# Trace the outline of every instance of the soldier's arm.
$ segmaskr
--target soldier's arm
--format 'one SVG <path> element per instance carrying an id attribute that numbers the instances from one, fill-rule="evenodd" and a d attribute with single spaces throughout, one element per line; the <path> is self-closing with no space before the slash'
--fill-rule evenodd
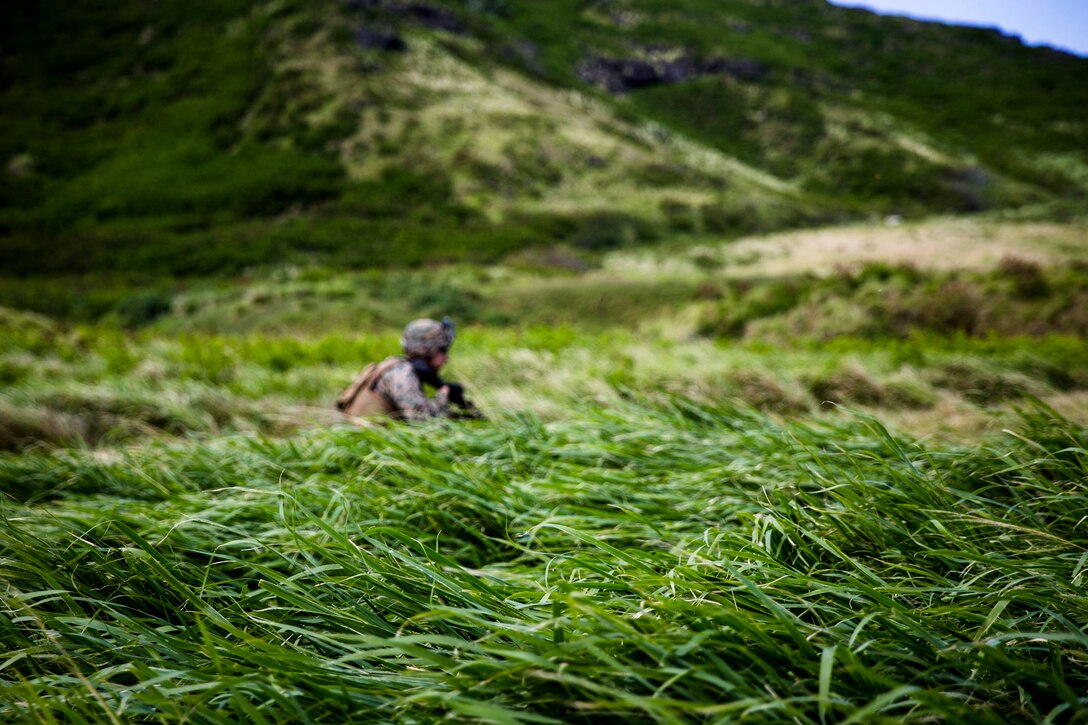
<path id="1" fill-rule="evenodd" d="M 428 418 L 448 416 L 449 409 L 448 392 L 444 387 L 432 398 L 428 398 L 423 392 L 422 387 L 410 364 L 406 362 L 402 365 L 398 365 L 385 374 L 379 382 L 376 389 L 389 398 L 405 419 L 414 420 L 423 420 Z"/>

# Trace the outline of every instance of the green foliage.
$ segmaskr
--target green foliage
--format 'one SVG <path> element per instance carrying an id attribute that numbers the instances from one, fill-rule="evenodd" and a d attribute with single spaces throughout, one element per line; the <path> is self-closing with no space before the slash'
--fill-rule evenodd
<path id="1" fill-rule="evenodd" d="M 478 385 L 492 421 L 347 429 L 332 412 L 331 399 L 365 363 L 396 352 L 396 330 L 280 336 L 154 333 L 170 316 L 137 333 L 103 327 L 70 329 L 29 314 L 0 311 L 0 450 L 0 486 L 8 497 L 0 519 L 0 573 L 12 593 L 0 608 L 0 636 L 8 651 L 0 713 L 12 720 L 143 718 L 164 719 L 343 719 L 378 708 L 395 720 L 473 719 L 578 722 L 603 715 L 668 722 L 716 716 L 739 719 L 752 706 L 793 719 L 1043 719 L 1084 712 L 1082 652 L 1083 492 L 1087 431 L 1045 407 L 1032 407 L 1012 426 L 1017 435 L 968 448 L 911 442 L 866 417 L 812 414 L 823 400 L 891 409 L 933 406 L 937 391 L 987 405 L 1088 385 L 1084 336 L 1029 339 L 918 337 L 883 344 L 854 338 L 791 347 L 665 341 L 638 327 L 649 311 L 706 298 L 689 282 L 623 280 L 604 287 L 573 276 L 505 286 L 501 307 L 523 295 L 536 315 L 561 310 L 579 326 L 463 327 L 451 375 Z M 173 304 L 273 306 L 287 299 L 328 306 L 366 295 L 444 307 L 466 298 L 483 311 L 490 299 L 483 270 L 352 275 L 312 268 L 286 271 L 241 289 L 210 285 L 176 296 Z M 752 313 L 779 315 L 796 297 L 929 281 L 917 270 L 884 266 L 821 281 L 811 278 L 721 286 L 714 294 L 737 295 Z M 585 332 L 586 319 L 619 320 L 631 315 L 630 331 Z M 1076 289 L 1075 271 L 1044 271 L 1050 291 Z M 1023 301 L 1007 268 L 980 279 Z M 811 415 L 796 423 L 769 420 L 746 404 L 780 415 Z M 123 302 L 134 290 L 118 281 L 110 293 Z M 514 389 L 531 404 L 499 405 Z M 184 445 L 148 443 L 187 435 Z"/>
<path id="2" fill-rule="evenodd" d="M 527 416 L 495 424 L 326 430 L 285 441 L 246 437 L 125 452 L 109 459 L 86 452 L 0 458 L 0 480 L 9 497 L 0 527 L 0 572 L 12 592 L 3 605 L 0 632 L 9 655 L 0 709 L 6 719 L 76 719 L 93 723 L 122 718 L 291 721 L 352 719 L 363 709 L 397 721 L 456 718 L 513 722 L 590 722 L 603 716 L 657 722 L 742 718 L 754 708 L 770 720 L 1018 720 L 1079 719 L 1085 711 L 1084 635 L 1077 623 L 1084 608 L 1084 498 L 1086 432 L 1044 407 L 1029 411 L 1001 443 L 972 450 L 918 445 L 863 417 L 831 425 L 782 425 L 744 408 L 657 394 L 607 408 L 581 406 L 569 421 L 549 425 Z"/>
<path id="3" fill-rule="evenodd" d="M 844 270 L 823 280 L 812 276 L 781 280 L 764 280 L 732 285 L 722 299 L 703 311 L 699 329 L 703 334 L 727 337 L 756 334 L 812 335 L 825 338 L 856 335 L 877 339 L 906 338 L 923 331 L 945 336 L 1034 335 L 1049 333 L 1088 335 L 1087 319 L 1076 312 L 1088 294 L 1088 276 L 1076 266 L 1046 270 L 1032 263 L 1006 259 L 997 271 L 926 273 L 911 267 L 894 267 L 879 263 L 853 271 Z"/>
<path id="4" fill-rule="evenodd" d="M 554 114 L 543 125 L 457 115 L 455 103 L 433 119 L 445 92 L 404 93 L 401 73 L 418 66 L 417 43 L 407 63 L 356 47 L 352 29 L 365 20 L 421 37 L 432 32 L 420 8 L 289 2 L 262 9 L 246 1 L 85 4 L 76 10 L 51 0 L 17 10 L 2 37 L 8 74 L 0 91 L 0 252 L 19 275 L 118 270 L 197 276 L 320 257 L 323 263 L 359 266 L 409 265 L 436 259 L 489 259 L 545 240 L 596 250 L 660 240 L 656 216 L 668 231 L 737 235 L 816 223 L 869 211 L 917 214 L 969 211 L 1049 201 L 1055 215 L 1076 208 L 1086 189 L 1083 59 L 1026 47 L 994 33 L 924 25 L 826 5 L 634 1 L 626 3 L 436 2 L 431 10 L 458 18 L 468 36 L 439 33 L 441 51 L 490 77 L 493 64 L 507 62 L 557 87 L 597 93 L 602 104 L 596 132 L 629 151 L 584 164 L 583 131 L 565 128 Z M 760 72 L 716 71 L 611 97 L 586 87 L 575 71 L 589 55 L 719 62 L 747 64 Z M 752 192 L 750 181 L 680 159 L 667 142 L 676 133 L 795 183 L 793 193 Z M 612 208 L 540 216 L 534 202 L 605 183 Z M 633 205 L 620 198 L 632 184 L 651 197 L 644 218 L 626 217 Z M 718 199 L 671 201 L 672 191 L 716 191 Z M 518 98 L 533 103 L 550 94 L 541 90 Z M 505 161 L 477 152 L 494 144 Z M 515 220 L 489 225 L 482 218 Z"/>
<path id="5" fill-rule="evenodd" d="M 85 218 L 104 220 L 135 217 L 206 218 L 221 214 L 231 217 L 272 216 L 292 206 L 330 198 L 339 192 L 342 170 L 331 161 L 295 153 L 249 146 L 228 155 L 217 149 L 176 140 L 168 144 L 159 144 L 128 157 L 118 157 L 96 169 L 93 178 L 83 179 L 61 191 L 42 213 L 52 219 Z"/>
<path id="6" fill-rule="evenodd" d="M 814 156 L 816 144 L 825 136 L 824 113 L 808 93 L 787 88 L 772 91 L 723 82 L 721 78 L 708 78 L 671 86 L 663 86 L 639 92 L 633 100 L 644 114 L 753 165 L 764 167 L 776 174 L 791 177 L 806 168 L 806 160 Z"/>
<path id="7" fill-rule="evenodd" d="M 822 173 L 826 174 L 827 182 L 811 184 L 817 189 L 826 192 L 840 191 L 851 196 L 873 196 L 885 207 L 895 208 L 897 204 L 910 203 L 914 198 L 931 199 L 940 192 L 940 168 L 933 164 L 917 162 L 904 152 L 871 148 L 845 152 L 839 156 L 823 159 Z"/>
<path id="8" fill-rule="evenodd" d="M 447 281 L 426 281 L 415 275 L 390 273 L 383 276 L 378 293 L 381 297 L 402 300 L 410 311 L 410 316 L 440 318 L 448 315 L 462 322 L 474 322 L 479 320 L 481 298 L 478 293 Z"/>
<path id="9" fill-rule="evenodd" d="M 619 212 L 606 212 L 602 211 L 589 213 L 576 219 L 576 227 L 571 240 L 572 244 L 579 248 L 594 251 L 602 251 L 620 248 L 653 239 L 657 236 L 657 232 L 652 225 L 637 217 Z"/>
<path id="10" fill-rule="evenodd" d="M 956 391 L 972 402 L 983 404 L 990 404 L 1039 394 L 1039 387 L 1030 377 L 1012 372 L 996 370 L 990 365 L 973 361 L 952 361 L 940 367 L 934 375 L 935 382 L 943 387 Z"/>
<path id="11" fill-rule="evenodd" d="M 792 309 L 803 302 L 804 298 L 815 287 L 815 279 L 800 279 L 769 280 L 752 283 L 745 282 L 732 285 L 720 301 L 715 304 L 711 311 L 705 313 L 700 328 L 701 334 L 729 337 L 742 336 L 749 322 L 778 315 Z"/>
<path id="12" fill-rule="evenodd" d="M 575 324 L 583 328 L 600 328 L 615 325 L 631 327 L 657 316 L 666 315 L 693 299 L 696 289 L 689 283 L 665 280 L 631 281 L 622 280 L 602 281 L 589 286 L 577 278 L 560 278 L 527 286 L 497 290 L 491 304 L 494 310 L 506 313 L 511 321 L 521 324 Z"/>
<path id="13" fill-rule="evenodd" d="M 156 290 L 145 290 L 126 297 L 119 302 L 115 310 L 116 314 L 123 325 L 129 327 L 138 327 L 147 325 L 171 311 L 172 298 L 169 294 Z"/>
<path id="14" fill-rule="evenodd" d="M 746 161 L 756 163 L 762 160 L 764 151 L 751 137 L 756 125 L 750 118 L 748 111 L 748 100 L 743 92 L 718 80 L 707 79 L 681 85 L 655 88 L 640 92 L 633 98 L 639 109 L 678 129 L 731 153 Z"/>
<path id="15" fill-rule="evenodd" d="M 211 330 L 240 330 L 232 334 L 193 332 L 163 334 L 177 321 L 168 315 L 133 333 L 105 327 L 69 329 L 14 312 L 0 328 L 0 378 L 6 387 L 0 398 L 0 427 L 5 447 L 21 450 L 44 445 L 107 445 L 153 438 L 253 430 L 279 434 L 338 420 L 330 402 L 366 363 L 397 353 L 399 328 L 414 316 L 451 314 L 466 328 L 449 372 L 453 379 L 475 383 L 472 397 L 501 417 L 513 391 L 528 406 L 561 418 L 570 404 L 590 398 L 605 402 L 628 391 L 662 387 L 704 400 L 736 399 L 770 412 L 792 415 L 807 413 L 824 401 L 895 411 L 932 408 L 940 397 L 991 407 L 1031 397 L 1088 390 L 1088 354 L 1083 337 L 1002 338 L 934 337 L 882 342 L 845 338 L 824 342 L 793 337 L 789 344 L 731 343 L 716 349 L 699 340 L 677 345 L 660 340 L 652 330 L 651 314 L 664 321 L 691 302 L 692 289 L 683 285 L 618 283 L 589 289 L 577 279 L 555 278 L 538 287 L 507 290 L 491 302 L 467 292 L 455 276 L 439 281 L 406 275 L 382 275 L 333 288 L 352 294 L 326 298 L 313 283 L 299 283 L 298 294 L 249 289 L 243 299 L 206 291 L 203 301 L 183 295 L 174 298 L 175 309 L 190 300 L 206 306 Z M 266 333 L 243 332 L 260 326 L 229 324 L 235 305 L 255 305 L 255 315 L 284 302 L 313 305 L 311 319 L 273 312 Z M 378 296 L 404 298 L 396 305 L 363 314 L 354 298 L 369 288 Z M 522 324 L 493 328 L 499 309 Z M 476 318 L 491 326 L 468 325 Z"/>
<path id="16" fill-rule="evenodd" d="M 342 193 L 339 206 L 344 212 L 382 219 L 412 217 L 426 219 L 429 214 L 444 213 L 452 215 L 468 216 L 468 211 L 458 208 L 454 202 L 453 191 L 450 180 L 437 171 L 419 171 L 397 168 L 389 168 L 384 171 L 380 178 L 372 181 L 354 183 L 346 187 Z"/>
<path id="17" fill-rule="evenodd" d="M 1051 291 L 1050 284 L 1040 264 L 1015 257 L 1006 257 L 1001 261 L 1000 269 L 1003 275 L 1013 283 L 1014 291 L 1017 296 L 1027 299 L 1036 299 L 1048 296 Z"/>
<path id="18" fill-rule="evenodd" d="M 141 293 L 142 288 L 156 283 L 145 278 L 128 280 L 119 278 L 56 277 L 45 279 L 40 278 L 20 279 L 0 278 L 0 306 L 15 309 L 32 311 L 58 319 L 75 322 L 91 322 L 102 318 L 117 307 L 124 299 Z"/>

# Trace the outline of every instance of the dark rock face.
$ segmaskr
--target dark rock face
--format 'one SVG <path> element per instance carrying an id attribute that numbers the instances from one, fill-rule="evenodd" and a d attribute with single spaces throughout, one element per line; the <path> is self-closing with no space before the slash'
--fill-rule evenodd
<path id="1" fill-rule="evenodd" d="M 467 33 L 467 28 L 457 15 L 450 11 L 420 2 L 403 2 L 396 0 L 344 0 L 346 7 L 352 11 L 366 13 L 372 16 L 383 17 L 387 20 L 397 19 L 434 30 L 439 30 L 459 35 Z"/>
<path id="2" fill-rule="evenodd" d="M 755 82 L 763 79 L 769 74 L 771 69 L 765 64 L 755 60 L 740 58 L 713 58 L 703 62 L 703 74 L 727 74 L 744 81 Z"/>
<path id="3" fill-rule="evenodd" d="M 770 68 L 759 61 L 741 58 L 711 58 L 700 60 L 685 55 L 671 60 L 657 62 L 643 59 L 606 58 L 601 56 L 592 56 L 578 65 L 576 72 L 580 79 L 614 94 L 626 92 L 657 85 L 678 83 L 709 75 L 727 75 L 746 81 L 758 81 L 770 73 Z"/>
<path id="4" fill-rule="evenodd" d="M 408 49 L 404 40 L 392 31 L 384 30 L 363 26 L 358 28 L 355 34 L 356 44 L 365 49 L 389 52 L 402 52 Z"/>
<path id="5" fill-rule="evenodd" d="M 670 63 L 668 68 L 659 68 L 648 61 L 637 59 L 612 59 L 600 57 L 592 57 L 578 65 L 577 74 L 580 79 L 614 94 L 622 93 L 667 82 L 665 77 L 672 77 L 671 82 L 679 82 L 683 73 L 675 71 Z"/>
<path id="6" fill-rule="evenodd" d="M 420 3 L 408 3 L 410 4 L 390 7 L 393 11 L 405 16 L 418 24 L 428 28 L 458 34 L 463 34 L 467 32 L 466 27 L 456 15 L 449 11 Z"/>

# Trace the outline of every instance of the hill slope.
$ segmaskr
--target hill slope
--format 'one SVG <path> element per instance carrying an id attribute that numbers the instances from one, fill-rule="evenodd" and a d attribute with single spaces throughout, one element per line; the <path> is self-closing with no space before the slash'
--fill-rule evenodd
<path id="1" fill-rule="evenodd" d="M 1088 91 L 1081 84 L 1088 60 L 1023 44 L 995 31 L 941 26 L 829 6 L 823 2 L 601 0 L 536 3 L 525 0 L 454 2 L 175 0 L 158 3 L 39 3 L 15 12 L 2 32 L 3 80 L 0 89 L 0 249 L 16 274 L 107 270 L 204 274 L 315 256 L 351 266 L 379 266 L 437 259 L 492 259 L 527 245 L 564 242 L 595 251 L 680 232 L 725 236 L 868 215 L 975 211 L 1066 199 L 1082 205 L 1088 186 Z"/>

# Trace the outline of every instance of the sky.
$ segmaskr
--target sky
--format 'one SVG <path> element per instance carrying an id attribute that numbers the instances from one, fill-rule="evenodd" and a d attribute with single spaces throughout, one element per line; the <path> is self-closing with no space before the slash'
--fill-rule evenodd
<path id="1" fill-rule="evenodd" d="M 884 14 L 904 15 L 923 20 L 935 20 L 948 23 L 999 27 L 1007 33 L 1021 36 L 1028 45 L 1047 45 L 1088 57 L 1088 0 L 830 0 L 837 5 L 868 8 Z"/>

